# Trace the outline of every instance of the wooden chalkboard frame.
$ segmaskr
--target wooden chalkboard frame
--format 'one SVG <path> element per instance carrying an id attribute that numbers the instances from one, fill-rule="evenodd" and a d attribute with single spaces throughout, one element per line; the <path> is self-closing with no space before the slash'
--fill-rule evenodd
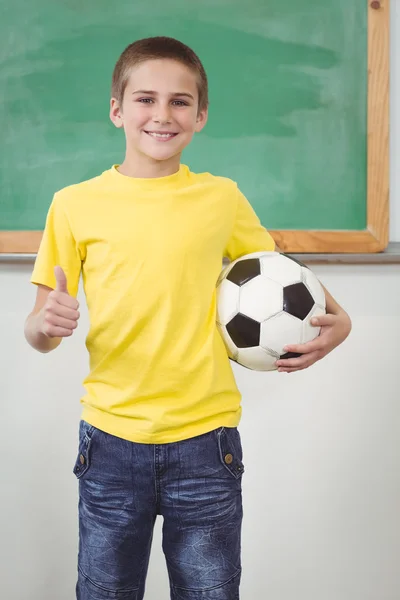
<path id="1" fill-rule="evenodd" d="M 298 231 L 284 230 L 271 232 L 278 246 L 286 252 L 309 253 L 374 253 L 383 251 L 389 243 L 389 67 L 390 37 L 389 33 L 390 15 L 390 0 L 366 0 L 368 13 L 368 88 L 367 155 L 367 226 L 365 230 L 328 231 L 308 230 Z"/>
<path id="2" fill-rule="evenodd" d="M 280 249 L 286 252 L 298 253 L 375 253 L 383 251 L 388 246 L 389 224 L 389 44 L 390 0 L 366 0 L 368 13 L 368 112 L 367 135 L 367 226 L 365 230 L 272 230 L 271 233 Z M 42 231 L 0 231 L 0 253 L 37 253 L 42 235 Z"/>

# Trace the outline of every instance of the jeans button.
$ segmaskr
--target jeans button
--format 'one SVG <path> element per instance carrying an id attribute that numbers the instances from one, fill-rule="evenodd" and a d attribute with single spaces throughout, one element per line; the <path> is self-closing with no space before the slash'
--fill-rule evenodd
<path id="1" fill-rule="evenodd" d="M 227 454 L 224 459 L 226 464 L 231 464 L 233 462 L 233 458 L 232 454 Z"/>

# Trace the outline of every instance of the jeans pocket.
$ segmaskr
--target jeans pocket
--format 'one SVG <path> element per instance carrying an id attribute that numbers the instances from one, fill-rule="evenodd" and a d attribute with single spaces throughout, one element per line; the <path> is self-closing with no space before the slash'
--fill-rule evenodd
<path id="1" fill-rule="evenodd" d="M 218 433 L 218 439 L 220 460 L 226 469 L 237 479 L 241 477 L 244 471 L 243 456 L 240 434 L 237 428 L 228 428 L 222 427 Z"/>
<path id="2" fill-rule="evenodd" d="M 81 420 L 79 427 L 79 447 L 77 456 L 73 470 L 73 472 L 79 480 L 88 470 L 90 466 L 91 458 L 91 452 L 90 452 L 93 433 L 96 428 L 85 421 Z"/>

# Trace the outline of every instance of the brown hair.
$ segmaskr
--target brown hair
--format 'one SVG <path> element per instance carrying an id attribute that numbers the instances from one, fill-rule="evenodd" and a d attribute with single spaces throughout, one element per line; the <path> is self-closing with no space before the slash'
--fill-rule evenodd
<path id="1" fill-rule="evenodd" d="M 205 70 L 199 58 L 193 50 L 183 43 L 173 38 L 161 36 L 137 40 L 126 47 L 120 56 L 114 68 L 112 79 L 111 95 L 121 103 L 123 98 L 128 81 L 131 68 L 147 60 L 162 59 L 170 59 L 175 60 L 186 66 L 194 72 L 197 76 L 197 85 L 199 97 L 199 102 L 198 111 L 208 108 L 208 82 Z"/>

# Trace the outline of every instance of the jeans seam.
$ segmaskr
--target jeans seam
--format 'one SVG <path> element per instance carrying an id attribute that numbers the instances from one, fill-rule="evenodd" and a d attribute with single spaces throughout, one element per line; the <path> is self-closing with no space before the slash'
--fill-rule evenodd
<path id="1" fill-rule="evenodd" d="M 153 447 L 153 463 L 154 483 L 155 495 L 156 513 L 160 515 L 160 504 L 161 500 L 160 495 L 161 497 L 160 490 L 160 482 L 158 477 L 157 468 L 156 453 L 157 455 L 157 447 L 156 443 Z"/>
<path id="2" fill-rule="evenodd" d="M 129 593 L 136 592 L 140 589 L 140 585 L 137 587 L 131 589 L 121 590 L 111 590 L 100 585 L 94 582 L 91 578 L 86 575 L 80 566 L 77 567 L 79 571 L 85 579 L 86 579 L 94 586 L 99 589 L 108 593 L 112 593 L 116 594 L 123 593 Z"/>
<path id="3" fill-rule="evenodd" d="M 240 567 L 237 572 L 225 582 L 216 586 L 214 586 L 207 588 L 199 589 L 187 588 L 174 585 L 171 581 L 171 584 L 172 588 L 176 590 L 186 591 L 193 592 L 208 592 L 213 590 L 218 589 L 228 584 L 240 574 L 242 570 Z"/>
<path id="4" fill-rule="evenodd" d="M 86 439 L 87 437 L 90 441 L 91 440 L 95 429 L 94 425 L 93 427 L 91 424 L 85 433 Z"/>

